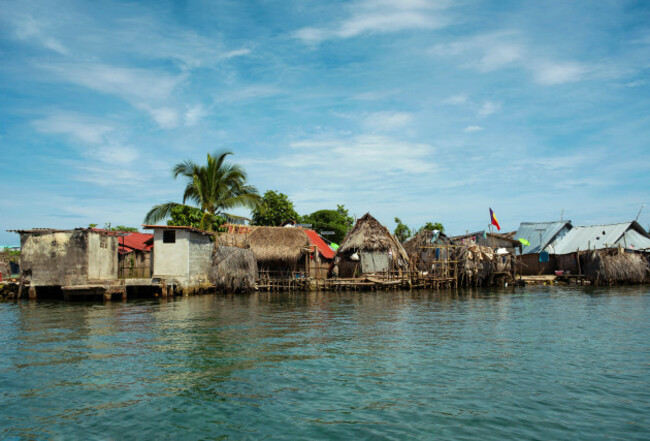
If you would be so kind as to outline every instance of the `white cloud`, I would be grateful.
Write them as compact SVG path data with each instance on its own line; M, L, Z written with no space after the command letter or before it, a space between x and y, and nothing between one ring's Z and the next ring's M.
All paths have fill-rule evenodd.
M204 108L201 104L192 106L188 106L184 114L185 124L186 126L191 127L197 125L199 121L203 118L208 115L208 110Z
M478 116L482 117L486 117L493 114L501 108L501 104L490 101L485 101L481 107L478 111Z
M464 104L468 102L468 97L465 95L455 95L443 100L443 104L456 105L460 105Z
M367 115L364 119L363 124L368 130L375 131L389 131L405 127L412 121L412 114L405 112L378 112Z
M467 133L471 133L481 131L483 130L483 127L475 125L473 125L465 128L463 131Z
M105 136L110 132L114 131L114 127L103 122L99 122L91 118L75 114L57 114L38 120L31 122L38 132L48 134L63 135L67 136L75 141L88 144L99 144L105 142Z
M443 11L450 6L448 1L400 0L386 0L372 1L366 0L353 3L349 8L349 16L338 23L323 27L307 27L300 29L294 33L295 37L309 43L317 43L330 39L342 39L355 37L360 35L376 33L387 33L408 30L437 29L448 25L448 19L443 15Z
M578 63L572 62L556 63L558 62L541 62L536 65L534 72L534 78L536 82L542 85L556 85L565 83L578 81L583 78L588 69L584 66Z
M521 33L512 31L503 31L494 33L477 36L467 39L445 44L438 44L431 48L431 54L439 56L460 58L462 67L469 68L485 73L507 68L515 68L528 72L536 83L545 86L551 86L581 80L592 69L581 63L572 61L560 62L539 57L535 54L539 51L523 43L524 38Z
M185 79L186 74L174 75L150 69L145 69L118 67L96 63L58 63L56 64L45 64L41 66L66 81L103 93L117 96L139 109L147 112L161 128L172 128L178 126L178 112L166 104L175 88Z
M63 55L67 55L69 51L59 40L49 35L49 33L44 22L36 20L35 18L30 15L19 16L19 15L13 18L14 37L20 40L30 41L34 41L48 49Z

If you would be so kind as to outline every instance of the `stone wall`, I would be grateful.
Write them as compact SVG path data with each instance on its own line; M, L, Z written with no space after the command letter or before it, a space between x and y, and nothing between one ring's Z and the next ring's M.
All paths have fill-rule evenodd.
M208 282L208 276L212 263L212 254L214 247L214 245L209 236L196 233L190 233L189 252L189 267L190 285L196 285Z

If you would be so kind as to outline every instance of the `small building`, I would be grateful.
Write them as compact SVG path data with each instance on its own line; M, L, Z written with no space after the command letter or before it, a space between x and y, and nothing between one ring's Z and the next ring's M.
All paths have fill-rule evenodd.
M636 221L619 223L585 226L576 226L571 229L554 248L556 264L556 269L576 274L582 270L580 263L580 252L597 250L616 249L627 250L631 252L637 252L650 251L650 234Z
M452 265L450 262L452 259L454 242L442 232L436 233L430 230L422 229L406 241L403 246L409 257L412 267L421 273L437 277L448 277L452 271Z
M552 274L556 268L555 261L555 248L562 239L573 227L570 221L563 221L543 222L522 222L514 237L515 240L523 239L529 242L529 245L523 245L518 258L518 273L524 275L529 275Z
M115 235L89 229L80 228L72 230L44 229L20 230L11 230L21 235L21 245L20 267L21 273L21 287L29 284L29 295L31 299L40 294L62 294L66 296L73 294L90 294L99 293L110 296L111 294L121 292L125 294L118 285L118 241Z
M137 232L132 232L118 237L118 273L120 279L133 278L150 278L153 273L153 258L152 260L154 241L154 235Z
M344 278L350 278L373 273L393 273L402 274L410 270L409 259L408 255L401 244L390 232L387 228L379 223L374 217L368 213L359 219L341 243L335 258L335 267L338 267L338 276Z
M212 265L212 256L214 245L212 239L213 233L195 228L186 226L143 225L143 229L153 229L153 278L163 280L166 285L182 290L194 290L198 288L207 288L210 284L208 276Z
M245 226L226 224L226 231L218 234L217 238L219 246L231 246L243 248L251 248L255 255L260 272L262 278L280 279L290 277L298 274L305 277L311 277L317 279L324 279L333 260L335 253L315 231L295 226L276 227L262 226Z

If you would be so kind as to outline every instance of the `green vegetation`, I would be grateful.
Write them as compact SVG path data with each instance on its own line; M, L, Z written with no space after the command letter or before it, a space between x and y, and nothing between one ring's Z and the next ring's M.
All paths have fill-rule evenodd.
M301 218L295 209L293 202L285 194L278 192L269 190L264 195L261 202L257 207L253 209L252 216L253 224L261 226L279 226L284 222L289 220L299 222Z
M347 209L345 209L343 205L337 205L337 210L319 210L311 214L304 216L301 221L302 223L311 224L313 229L318 232L325 231L334 231L334 236L326 236L328 240L338 243L340 243L354 223L354 219L349 214Z
M103 229L108 231L121 232L136 232L140 230L136 227L128 227L123 225L119 225L115 227L111 227L111 223L105 223ZM90 224L89 223L88 228L97 228L98 224Z
M397 225L394 231L395 237L402 243L406 241L412 234L411 229L398 218L396 216L394 220Z
M171 219L167 221L167 225L174 226L188 226L196 228L201 228L201 221L203 217L203 214L200 209L185 205L178 205L171 210ZM213 223L209 229L211 231L226 231L223 227L227 220L224 216L215 215L213 221Z
M172 170L174 178L182 176L188 180L183 196L182 203L170 202L154 206L147 214L144 220L144 224L153 224L171 216L174 208L181 206L189 206L185 202L191 201L197 206L201 213L201 218L198 225L202 229L213 231L215 225L220 225L219 215L224 214L224 210L240 207L257 208L261 201L257 189L253 186L246 183L247 176L243 168L239 165L225 162L226 157L233 152L219 152L207 155L207 164L199 165L189 160L176 164Z
M430 231L437 230L441 232L444 232L444 227L441 223L437 222L436 223L428 222L425 225L420 228L420 230L428 230Z

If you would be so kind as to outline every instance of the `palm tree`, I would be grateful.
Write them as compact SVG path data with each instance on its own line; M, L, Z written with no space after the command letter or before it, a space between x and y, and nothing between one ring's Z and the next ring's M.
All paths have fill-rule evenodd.
M223 210L244 206L252 209L258 206L261 200L257 190L254 186L246 184L246 174L243 168L238 165L224 162L227 156L234 153L227 151L207 155L207 165L199 165L189 160L177 164L172 168L173 177L183 176L187 178L188 182L184 192L182 204L171 202L156 205L147 213L144 220L144 224L153 224L169 217L175 207L186 205L187 200L193 202L203 213L200 223L200 228L210 230L217 215L226 214Z

